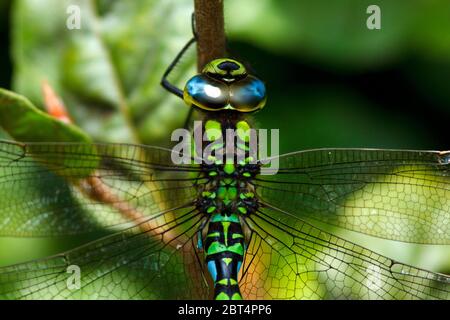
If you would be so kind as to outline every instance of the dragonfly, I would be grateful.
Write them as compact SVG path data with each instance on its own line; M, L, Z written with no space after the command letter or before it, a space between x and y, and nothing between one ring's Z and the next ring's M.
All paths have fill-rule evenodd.
M200 127L215 152L204 157L204 149L193 143L189 160L200 160L192 163L175 163L178 151L152 146L127 144L29 143L0 141L0 235L21 237L66 236L109 231L92 241L60 254L0 268L0 298L11 299L450 299L450 276L405 264L330 233L321 224L336 226L371 236L403 242L442 245L450 244L450 152L370 149L322 149L302 151L257 160L249 153L249 139L241 133L253 128L251 117L265 105L267 95L263 81L249 73L243 64L234 59L224 58L211 61L181 89L171 83L167 78L184 53L195 41L195 35L176 57L163 76L162 86L185 101L190 108L199 112L204 120ZM224 137L228 129L241 130L235 138L236 147L230 151L218 137ZM262 174L266 164L275 159L278 163L277 174ZM71 282L73 267L80 271L79 283ZM232 156L224 160L219 157L220 153ZM238 151L247 156L237 160Z

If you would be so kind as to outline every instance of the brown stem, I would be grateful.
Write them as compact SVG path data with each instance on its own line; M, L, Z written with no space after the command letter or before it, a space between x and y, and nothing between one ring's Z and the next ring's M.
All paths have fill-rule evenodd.
M224 57L226 52L226 42L224 26L223 0L194 0L195 8L195 21L197 37L197 49L198 65L199 72L205 64L214 59Z

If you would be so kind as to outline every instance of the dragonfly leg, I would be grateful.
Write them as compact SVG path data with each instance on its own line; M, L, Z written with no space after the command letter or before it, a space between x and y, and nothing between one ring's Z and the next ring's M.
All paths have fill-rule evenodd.
M203 250L203 238L202 233L204 228L209 220L210 219L207 219L203 221L199 227L197 232L197 236L198 240L197 241L197 247L199 250Z
M196 28L195 15L195 13L192 13L191 18L191 26L193 35L195 39L198 39Z
M172 93L181 98L183 98L183 90L182 90L174 85L168 80L168 76L174 68L179 61L183 55L196 40L195 36L194 38L193 36L186 44L177 55L175 58L166 70L162 77L161 84L165 89Z
M175 58L168 67L162 77L161 84L165 89L179 97L183 100L183 90L182 90L170 82L168 79L169 74L173 71L174 67L177 65L181 58L190 47L197 39L197 35L195 25L195 21L194 14L192 14L192 26L193 38L190 39L176 56Z

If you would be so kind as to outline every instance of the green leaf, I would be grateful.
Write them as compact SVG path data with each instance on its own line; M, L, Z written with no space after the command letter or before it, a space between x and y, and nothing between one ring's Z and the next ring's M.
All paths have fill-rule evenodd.
M49 154L43 151L39 144L11 144L11 155L17 155L18 159L29 153L38 161L47 163L48 167L61 170L60 168L73 166L78 167L77 172L79 179L88 176L97 166L99 161L95 157L96 153L95 146L88 144L92 142L89 136L76 126L62 122L43 112L36 108L29 100L22 96L7 90L0 89L0 126L13 138L18 141L33 142L76 142L85 144L78 146L72 146L72 144L63 145L59 145L59 151L73 150L77 148L78 152L83 152L92 156L89 160L73 158L55 153L51 162L47 162Z
M111 1L76 0L17 0L13 6L12 26L14 75L13 84L14 90L26 96L38 107L42 107L43 103L40 88L41 81L45 78L62 98L75 122L97 141L116 142L140 142L150 144L169 145L171 131L183 125L188 109L180 99L164 91L159 84L162 74L178 51L192 36L190 28L190 14L193 10L192 0ZM68 30L66 23L70 15L66 12L70 5L79 6L81 13L81 29ZM194 55L177 69L175 82L181 85L194 71Z
M38 109L25 97L10 91L0 88L0 126L12 137L17 141L36 142L81 142L88 143L92 141L87 134L77 127L71 124L67 124L58 120Z

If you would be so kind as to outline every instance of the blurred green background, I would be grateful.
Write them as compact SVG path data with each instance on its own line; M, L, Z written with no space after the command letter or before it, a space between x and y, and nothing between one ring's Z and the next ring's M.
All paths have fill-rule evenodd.
M225 21L230 53L249 64L266 83L269 96L266 108L254 117L261 128L280 128L281 152L327 147L362 147L443 150L449 149L448 121L450 116L450 2L446 0L282 0L225 0ZM76 123L98 141L127 142L168 145L169 132L183 124L187 109L181 101L163 91L159 84L162 73L178 51L190 37L190 16L193 10L193 0L78 1L74 0L1 0L0 5L0 87L9 88L26 96L37 106L42 108L40 82L46 78L65 101ZM420 246L376 239L333 228L335 233L397 260L444 273L450 274L450 254L448 246ZM57 241L45 239L5 239L0 239L0 266L54 253L73 245L72 240ZM67 18L66 7L71 4L79 4L82 10L82 30L66 30L65 23ZM178 67L173 80L181 85L194 71L195 53L191 52ZM381 30L368 30L366 7L375 3L381 7Z

